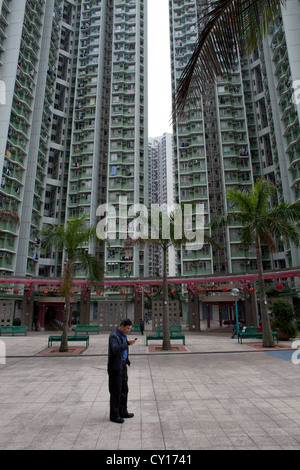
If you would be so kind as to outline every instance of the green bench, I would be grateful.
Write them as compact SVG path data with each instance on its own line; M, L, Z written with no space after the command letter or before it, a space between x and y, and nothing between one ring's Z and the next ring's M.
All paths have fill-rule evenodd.
M68 336L67 339L68 343L71 342L80 341L84 341L86 342L86 346L89 346L89 336L87 335L82 335L78 336ZM62 336L62 335L58 336L49 336L48 341L48 349L53 342L61 342Z
M140 326L136 324L133 324L131 329L130 333L140 333Z
M13 336L17 334L23 334L27 336L27 327L18 325L19 326L1 326L0 329L0 336L3 335L7 334Z
M75 336L77 336L78 334L82 334L94 333L92 332L99 334L100 329L99 325L76 325L75 332Z
M161 332L157 331L156 334L154 334L146 335L146 346L148 345L148 341L159 340L163 340L163 332Z
M245 327L245 329L241 330L238 334L238 342L240 342L240 340L242 345L242 340L244 338L263 338L263 332L261 331L257 331L257 328L255 327ZM278 342L278 335L276 331L272 331L272 334L273 338L277 340L277 344Z
M180 334L182 332L182 328L181 325L169 325L169 330L171 334ZM159 325L156 331L160 333L163 332L163 325Z
M170 340L176 340L180 339L183 340L183 344L185 345L185 335L181 333L181 326L179 325L171 325L169 326L170 336ZM156 334L150 335L146 335L146 346L148 345L148 341L159 340L163 340L163 326L159 325L157 329Z
M174 333L174 334L178 333L178 334L182 332L182 330L181 325L170 325L170 333Z

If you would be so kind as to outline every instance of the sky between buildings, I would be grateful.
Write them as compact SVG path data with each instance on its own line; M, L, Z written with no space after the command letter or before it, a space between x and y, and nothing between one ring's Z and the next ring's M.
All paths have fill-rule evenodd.
M161 135L166 132L172 132L172 127L170 121L172 108L171 103L171 80L170 57L169 20L168 4L168 0L148 0L148 66L149 70L148 75L148 79L149 93L148 97L149 115L149 137L156 137Z

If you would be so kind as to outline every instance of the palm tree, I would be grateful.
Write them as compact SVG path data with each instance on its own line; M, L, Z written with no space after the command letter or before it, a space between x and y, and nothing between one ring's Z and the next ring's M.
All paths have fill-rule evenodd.
M284 202L271 207L269 202L271 197L276 193L276 187L266 180L258 179L251 193L244 190L234 189L228 192L227 196L227 200L233 204L233 208L225 215L217 218L212 223L213 226L226 226L236 223L242 224L241 243L247 247L252 246L255 242L257 264L260 302L263 331L263 347L273 347L274 345L267 309L266 295L263 272L262 253L261 245L264 243L268 244L273 252L275 248L275 240L280 239L287 244L291 242L298 246L300 245L299 236L299 231L295 224L300 221L300 202L292 204Z
M195 44L193 53L179 80L176 92L173 114L175 118L182 113L189 98L199 98L205 89L207 84L231 70L236 63L238 54L250 54L261 41L278 16L281 6L285 4L285 0L208 0L203 9L200 21L204 26Z
M62 280L60 292L65 298L66 307L64 313L63 333L60 348L60 352L64 352L68 351L68 343L67 339L68 331L68 324L70 313L70 307L71 291L74 278L75 263L79 263L82 270L87 273L89 281L94 281L101 282L104 272L102 263L95 257L87 252L85 247L90 242L97 239L96 232L96 227L86 227L85 222L86 216L70 219L65 226L60 226L52 225L48 226L41 231L40 236L42 240L42 247L46 249L51 247L57 250L65 252L65 264L62 275Z
M138 237L133 239L129 239L125 242L127 246L140 245L152 245L157 246L161 249L163 257L163 317L162 315L163 323L163 340L162 349L167 351L171 350L171 346L169 328L168 301L168 293L167 270L167 259L169 248L172 246L177 246L178 240L175 240L174 235L174 212L167 216L166 214L162 215L162 212L158 212L158 225L153 238L152 237L153 232L148 238L144 238ZM170 229L169 239L162 235L163 229L163 221L169 223ZM149 216L148 223L153 227L153 214Z
M171 350L170 334L169 329L168 299L169 297L168 290L167 260L169 248L173 247L178 250L182 245L187 245L191 242L186 235L186 226L184 218L184 205L176 206L174 210L169 212L164 209L161 211L156 212L152 206L152 211L149 217L149 223L151 226L151 235L147 238L137 238L133 240L128 240L126 244L148 244L157 246L162 250L163 264L162 268L163 276L163 315L163 340L162 349L166 351ZM209 236L209 235L204 232L204 243L211 243L217 245ZM169 227L168 233L164 231L166 226Z

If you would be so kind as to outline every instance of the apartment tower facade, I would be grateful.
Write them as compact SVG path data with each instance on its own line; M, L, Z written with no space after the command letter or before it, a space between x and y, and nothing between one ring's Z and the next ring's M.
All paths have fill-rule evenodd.
M149 208L151 205L162 208L167 207L171 211L174 204L174 195L173 142L173 135L170 133L164 133L164 135L148 139L148 170ZM162 253L160 248L154 245L149 245L149 276L154 278L157 274L162 275L163 265ZM175 251L173 247L169 247L167 266L169 276L175 276L176 272Z
M30 0L3 0L0 4L0 80L5 89L5 102L1 103L0 164L2 175L0 194L0 208L16 210L21 217L20 227L9 221L0 221L1 236L0 247L0 272L5 275L58 277L62 272L63 254L50 249L46 254L40 250L39 232L45 224L63 224L73 217L86 216L86 225L98 223L97 209L100 205L116 201L120 195L126 194L129 202L144 202L146 190L143 185L144 165L147 153L147 2L132 0ZM139 271L142 254L137 250L125 269L122 253L123 247L116 242L117 257L113 270L109 270L110 256L99 244L87 246L87 250L105 261L108 274L120 273L124 270ZM82 276L78 269L75 275Z
M176 200L181 203L203 203L205 211L205 219L208 224L215 215L226 214L230 207L226 198L227 190L234 188L251 190L256 179L262 175L277 183L278 194L271 203L275 203L283 200L293 202L299 199L298 185L299 121L299 104L292 105L292 82L299 77L299 59L296 52L299 48L300 31L296 19L300 12L299 1L290 1L282 12L275 27L271 31L261 47L250 57L238 57L235 66L228 74L218 78L217 82L209 84L200 101L188 101L184 116L174 124L174 161L176 180ZM240 244L241 226L233 225L221 230L216 230L209 233L222 249L206 245L199 251L181 250L178 266L178 271L184 276L196 275L257 272L255 247L245 248ZM180 76L193 52L193 46L203 26L201 0L172 0L170 4L170 33L171 43L172 89L174 94ZM292 247L285 247L278 239L276 253L271 253L268 246L263 246L263 263L265 269L286 268L299 265L299 251Z

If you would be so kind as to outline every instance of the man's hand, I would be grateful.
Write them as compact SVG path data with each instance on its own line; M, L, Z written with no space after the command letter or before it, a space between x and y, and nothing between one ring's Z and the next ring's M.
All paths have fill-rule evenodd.
M129 345L131 345L135 344L136 340L128 340Z

